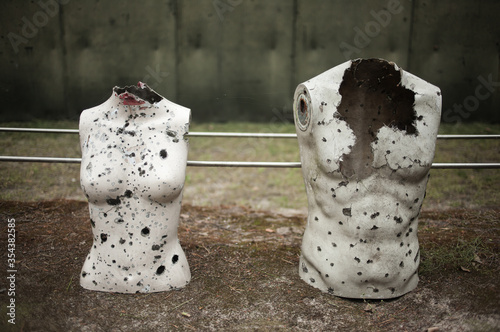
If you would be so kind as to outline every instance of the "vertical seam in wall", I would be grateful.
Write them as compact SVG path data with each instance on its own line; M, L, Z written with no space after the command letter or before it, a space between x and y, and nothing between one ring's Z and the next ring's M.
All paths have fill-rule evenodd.
M65 115L71 119L73 118L72 116L73 110L70 110L69 104L68 91L68 83L69 85L68 79L67 56L67 49L65 41L65 32L63 6L59 4L59 25L60 33L59 33L62 52L62 71L63 99L63 103L65 110Z
M291 93L293 93L297 84L296 79L296 49L297 39L296 41L297 35L297 25L298 5L297 0L294 0L293 3L292 27L292 31L291 52L291 88Z
M179 37L180 25L180 11L179 6L177 0L172 0L174 11L174 29L175 27L174 36L175 62L174 66L175 66L174 70L175 80L175 101L179 103L179 89L180 85L179 81L179 75L180 53Z
M412 4L411 8L410 17L409 40L408 46L407 61L407 67L406 71L411 72L412 68L411 67L412 54L413 40L414 36L413 35L413 31L415 23L414 21L415 17L415 12L416 4L417 0L411 0L411 4Z
M217 108L222 110L221 114L224 119L227 115L226 114L227 106L225 101L223 97L226 91L222 91L223 87L223 78L222 74L223 70L223 59L225 59L224 54L221 50L221 41L224 36L224 23L219 21L217 25L218 29L217 35L220 37L216 39L216 63L217 67L216 72L217 77L216 78L216 91L221 94L219 99L220 103ZM207 112L210 119L214 119L216 113L212 106Z

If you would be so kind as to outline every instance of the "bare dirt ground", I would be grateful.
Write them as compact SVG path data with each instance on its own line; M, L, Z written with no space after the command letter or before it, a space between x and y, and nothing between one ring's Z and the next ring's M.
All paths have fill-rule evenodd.
M6 305L10 299L6 273L7 249L3 249L0 290L0 330L31 331L237 331L245 330L272 331L288 330L303 331L498 331L500 327L500 283L499 279L500 209L473 210L453 209L421 212L419 228L422 257L419 286L416 290L400 298L387 301L369 301L342 299L321 292L309 286L298 277L298 269L301 238L305 225L305 214L260 211L238 206L198 207L184 204L179 233L181 243L187 255L193 277L191 283L181 290L161 293L129 295L88 291L79 286L79 273L92 242L87 203L68 199L39 202L0 201L1 234L0 247L7 248L7 219L16 220L16 236L15 325L9 324Z

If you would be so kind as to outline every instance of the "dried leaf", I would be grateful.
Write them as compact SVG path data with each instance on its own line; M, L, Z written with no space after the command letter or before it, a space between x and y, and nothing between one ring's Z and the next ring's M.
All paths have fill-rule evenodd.
M264 230L269 233L273 233L276 232L272 229L268 228Z
M460 267L462 271L470 273L471 271L468 269L462 266Z
M182 312L181 315L185 317L189 318L192 316L190 314L186 312Z

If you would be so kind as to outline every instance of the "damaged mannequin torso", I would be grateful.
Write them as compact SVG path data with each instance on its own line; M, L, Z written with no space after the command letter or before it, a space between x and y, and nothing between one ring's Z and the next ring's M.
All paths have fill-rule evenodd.
M417 271L420 257L417 235L417 223L434 154L435 142L440 119L441 96L438 88L398 68L395 64L376 59L346 62L298 86L295 95L294 110L302 164L302 170L308 198L308 222L303 238L299 272L302 279L321 290L341 297L382 299L398 297L414 289L418 281Z
M188 146L184 136L189 130L190 110L165 99L140 82L137 87L114 88L112 96L101 105L84 111L80 118L80 140L82 152L81 175L81 186L88 199L94 243L84 264L80 280L82 287L93 290L126 293L163 291L183 287L190 281L190 272L187 260L178 240L177 233L187 158Z

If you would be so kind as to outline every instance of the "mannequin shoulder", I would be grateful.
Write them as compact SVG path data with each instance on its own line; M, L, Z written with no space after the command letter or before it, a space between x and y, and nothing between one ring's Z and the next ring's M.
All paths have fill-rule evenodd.
M157 105L159 109L161 116L157 119L164 123L167 123L169 127L174 128L181 131L183 130L188 131L191 118L191 110L185 107L164 99L162 102Z

